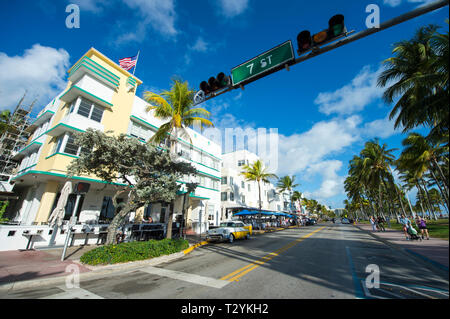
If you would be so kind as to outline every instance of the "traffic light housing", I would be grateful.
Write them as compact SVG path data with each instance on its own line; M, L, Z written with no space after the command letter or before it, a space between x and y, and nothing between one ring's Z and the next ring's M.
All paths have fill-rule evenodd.
M329 20L328 39L329 40L331 40L341 35L346 32L346 30L344 22L344 16L340 14L334 16Z
M231 82L230 77L225 75L225 73L221 72L215 77L210 77L208 81L202 81L200 84L200 88L204 93L205 91L205 95L208 95L216 91L220 90L229 86Z
M297 37L298 49L298 53L300 54L307 51L311 49L312 44L312 40L310 31L306 30L301 32L300 32Z
M90 184L86 183L84 183L80 182L76 184L75 189L75 193L78 194L85 194L89 191L90 187Z
M339 14L332 17L329 21L328 25L328 29L322 31L315 34L311 36L311 31L305 30L299 33L297 37L298 47L298 51L297 51L299 55L312 49L317 46L319 46L331 41L347 32L344 22L344 15Z

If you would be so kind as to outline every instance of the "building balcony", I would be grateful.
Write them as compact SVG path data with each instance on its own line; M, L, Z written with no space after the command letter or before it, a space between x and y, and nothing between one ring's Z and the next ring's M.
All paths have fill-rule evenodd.
M65 132L76 133L81 132L85 132L89 128L96 130L104 131L104 126L97 122L75 113L73 113L66 116L58 123L46 132L46 134L55 137L59 136Z
M113 89L118 89L120 82L120 77L116 75L99 64L88 57L84 56L71 70L69 74L68 80L74 83L80 80L83 76L87 74L92 77L99 81L105 85Z
M102 106L108 108L112 107L114 105L111 103L112 95L111 93L110 96L106 97L106 96L101 97L90 92L84 88L81 87L76 85L73 85L70 89L65 92L60 98L63 102L69 103L76 99L77 97L81 96Z
M42 143L41 142L33 141L33 142L29 144L20 150L12 154L12 158L15 160L19 160L38 149L42 146Z

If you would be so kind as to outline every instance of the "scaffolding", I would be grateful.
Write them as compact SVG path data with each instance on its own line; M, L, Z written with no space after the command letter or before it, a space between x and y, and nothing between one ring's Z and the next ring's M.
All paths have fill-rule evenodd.
M26 94L24 94L15 109L13 113L9 115L5 126L5 130L0 138L0 182L8 182L11 176L17 173L17 168L20 162L14 159L15 154L26 146L30 134L27 130L31 122L30 114L34 104L35 104L36 100L27 108L21 106Z

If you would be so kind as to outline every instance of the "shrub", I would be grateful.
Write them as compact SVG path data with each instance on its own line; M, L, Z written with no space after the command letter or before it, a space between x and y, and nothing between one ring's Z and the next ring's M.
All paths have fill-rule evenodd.
M80 259L82 263L91 265L123 263L132 261L145 260L151 258L167 255L181 251L189 247L188 241L181 239L164 239L162 240L153 240L142 242L133 242L110 245L99 247L85 253Z

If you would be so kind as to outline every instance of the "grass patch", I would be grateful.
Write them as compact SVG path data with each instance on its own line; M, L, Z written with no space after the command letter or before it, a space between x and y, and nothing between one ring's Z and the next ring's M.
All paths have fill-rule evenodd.
M121 263L133 261L143 260L179 252L189 247L188 241L183 239L164 239L162 240L152 240L143 242L139 241L99 247L85 253L80 259L82 263L90 265L101 265Z
M447 219L438 219L437 221L435 220L427 220L426 222L429 235L434 238L449 239L449 220ZM393 223L391 220L391 227L390 229L396 230L403 231L403 226L395 221ZM410 219L416 229L419 233L420 235L420 231L413 221L412 218Z

